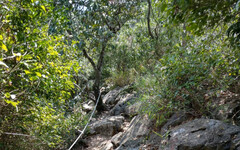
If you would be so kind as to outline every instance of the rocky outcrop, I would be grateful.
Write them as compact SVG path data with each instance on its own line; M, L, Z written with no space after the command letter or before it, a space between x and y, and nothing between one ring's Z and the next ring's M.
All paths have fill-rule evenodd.
M119 132L119 133L113 136L111 140L112 144L113 142L114 147L118 147L120 145L121 141L122 138L124 134L122 133L124 132Z
M240 148L240 127L221 122L216 120L210 119L195 119L179 126L178 126L170 131L168 138L168 142L167 146L161 145L160 145L159 149L170 150L239 150Z
M100 148L100 150L113 150L113 145L111 141L108 141L105 145Z
M113 90L108 92L104 97L103 99L103 103L113 105L117 103L118 101L118 99L117 98L122 91L128 87L126 86L124 87L118 87Z
M221 91L216 95L215 96L213 92L211 93L205 94L205 100L208 101L209 109L210 109L209 114L210 117L217 120L227 121L230 123L240 126L240 95L229 91Z
M120 136L122 137L121 140L117 140L120 142L114 145L119 145L117 144L121 145L115 149L119 150L124 150L131 149L131 150L135 149L139 149L141 144L145 141L144 140L148 135L150 131L151 120L146 116L142 116L138 115L133 118L127 131L126 131Z
M165 135L169 130L170 132L170 129L176 126L181 124L189 118L189 117L186 113L182 112L178 112L174 114L173 114L163 126L161 129L161 135Z
M128 115L132 114L136 114L136 112L137 108L130 108L134 106L129 106L134 103L136 96L133 94L125 94L127 95L123 95L115 106L110 110L110 114L113 115L113 116L122 114L130 116Z
M124 117L122 116L110 116L105 119L97 121L93 123L89 126L90 128L90 134L99 134L107 136L112 136L117 133L121 131L122 130L122 126L124 119Z
M111 110L100 115L91 122L89 128L89 134L83 139L86 146L78 149L91 150L160 150L240 150L240 127L217 120L204 118L198 119L194 119L194 116L183 112L176 112L163 124L159 127L153 125L153 121L147 116L138 115L138 110L141 109L142 102L137 100L137 93L126 93L126 87L121 88L117 88L107 93L104 97L104 102ZM238 95L235 96L230 93L227 98L222 98L226 101L219 100L212 104L212 111L211 111L213 118L225 119L236 118L233 123L237 122L239 120L239 115L234 115L239 113L239 106ZM85 111L90 111L93 103L87 103L83 106Z

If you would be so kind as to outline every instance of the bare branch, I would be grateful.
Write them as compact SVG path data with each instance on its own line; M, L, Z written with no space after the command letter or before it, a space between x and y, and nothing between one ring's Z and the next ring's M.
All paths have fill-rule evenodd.
M96 66L95 62L93 60L88 54L85 48L82 48L82 50L84 57L88 59L88 60L91 64L94 69L97 69Z
M151 38L154 39L155 38L152 33L150 24L150 20L151 8L151 0L146 1L148 2L148 10L147 19L148 31Z
M3 134L17 136L23 136L27 137L36 138L33 136L19 133L14 133L4 132Z

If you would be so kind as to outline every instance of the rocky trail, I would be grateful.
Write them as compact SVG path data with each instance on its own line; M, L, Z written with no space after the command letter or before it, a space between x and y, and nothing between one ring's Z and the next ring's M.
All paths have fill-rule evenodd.
M225 123L219 120L210 119L205 117L195 118L188 114L183 112L178 112L172 115L165 124L160 127L156 127L153 120L152 120L147 116L138 114L138 110L141 106L141 102L137 101L138 95L133 91L129 91L127 87L117 88L108 92L103 98L103 101L109 110L99 114L95 115L90 124L87 132L78 142L73 149L76 150L240 150L240 126ZM88 103L84 106L86 111L90 111L93 106L89 105L92 103ZM239 106L239 100L237 100L234 106ZM223 117L227 113L223 113ZM229 110L234 108L230 107Z

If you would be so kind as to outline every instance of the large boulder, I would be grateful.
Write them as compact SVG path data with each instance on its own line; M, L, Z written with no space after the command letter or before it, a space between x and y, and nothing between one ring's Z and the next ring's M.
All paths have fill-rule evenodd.
M139 149L141 145L144 141L148 135L150 131L150 127L152 122L151 121L147 116L142 116L138 115L140 116L135 116L130 123L128 130L123 133L124 134L119 136L122 137L119 143L116 144L119 144L119 147L117 147L117 150L130 150Z
M126 86L124 87L118 87L113 90L109 91L103 98L103 103L113 105L117 103L118 101L117 102L118 99L117 98L122 91L127 88Z
M166 122L160 129L156 126L156 124L152 126L152 129L144 146L140 148L145 149L149 149L154 150L158 149L159 145L166 145L167 140L166 139L168 135L170 130L175 127L183 123L188 120L190 116L183 112L179 111L179 112L174 113Z
M209 119L196 119L176 127L169 132L168 139L167 144L168 145L164 146L160 144L159 150L163 150L161 149L168 150L239 150L240 148L240 127L225 123L217 120Z
M212 93L205 94L205 99L209 101L208 105L210 106L210 111L211 109L210 115L211 115L213 119L231 122L233 124L240 126L240 95L229 91L222 91L216 96L211 96L214 94ZM212 100L209 100L210 99Z
M118 147L120 144L121 140L123 136L123 132L119 132L119 133L113 136L111 140L111 143L115 146L113 147Z
M186 113L182 112L177 112L173 114L167 121L163 126L161 129L161 133L159 133L163 136L166 135L167 132L171 130L170 129L181 124L189 118L189 117Z
M134 103L129 102L131 103L127 103L129 104L124 108L124 111L123 111L126 116L128 116L132 117L137 115L139 111L140 107L141 109L142 102L141 101L137 101L134 99L131 101Z
M111 116L102 120L97 121L91 124L90 124L89 128L90 126L90 134L100 134L106 136L112 136L117 133L121 131L122 129L122 125L124 121L124 117L122 116Z
M133 109L130 108L130 104L134 104L133 103L136 97L135 94L127 94L123 95L115 106L110 110L110 114L114 116L122 114L127 114L134 113L130 111ZM136 110L135 108L134 110Z

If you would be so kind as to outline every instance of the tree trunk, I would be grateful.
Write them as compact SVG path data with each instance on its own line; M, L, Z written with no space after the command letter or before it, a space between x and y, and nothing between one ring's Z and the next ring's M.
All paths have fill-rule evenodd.
M97 102L98 98L99 98L98 104L96 109L97 109L98 112L104 111L105 109L105 107L103 103L102 99L100 95L100 90L101 74L101 70L96 69L95 72L95 81L93 86L94 94L96 102Z
M93 60L88 54L85 48L82 49L84 57L88 59L94 69L95 75L95 79L94 83L93 88L95 98L96 102L95 100L96 103L99 97L99 99L98 104L96 109L97 109L98 112L100 112L104 110L105 110L105 105L103 103L102 99L100 95L100 89L102 70L103 63L105 51L107 41L109 40L107 39L108 40L104 40L106 41L102 43L102 49L100 53L100 55L98 61L96 66L96 64Z
M95 72L95 81L93 87L95 98L97 103L98 96L99 98L99 100L97 107L97 111L100 112L105 110L105 105L103 103L101 96L100 97L99 96L100 92L100 86L102 75L102 69L104 57L105 52L106 44L108 40L106 40L106 41L102 43L102 50L101 50L97 65L95 69L94 68Z

